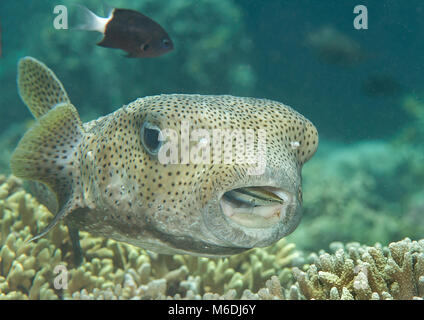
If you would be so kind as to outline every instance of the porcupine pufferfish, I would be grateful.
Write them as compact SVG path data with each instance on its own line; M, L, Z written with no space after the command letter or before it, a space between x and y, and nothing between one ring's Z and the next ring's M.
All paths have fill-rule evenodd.
M84 230L94 235L110 238L161 253L172 254L176 253L204 256L226 256L239 253L252 248L269 246L293 231L300 222L302 201L301 170L304 163L312 157L318 147L318 134L314 125L302 115L286 105L271 100L239 97L178 94L166 94L140 98L107 115L87 123L82 123L63 86L52 71L33 57L24 57L18 63L18 87L21 98L37 120L20 141L11 158L11 169L15 176L32 181L45 198L40 200L55 216L45 230L32 239L38 239L64 219L74 245L78 249L78 230ZM265 166L261 174L249 174L249 170L257 164L229 162L161 163L158 154L165 141L162 131L169 128L181 134L183 119L191 133L198 128L208 131L215 129L264 129L266 133ZM185 149L195 143L190 138Z

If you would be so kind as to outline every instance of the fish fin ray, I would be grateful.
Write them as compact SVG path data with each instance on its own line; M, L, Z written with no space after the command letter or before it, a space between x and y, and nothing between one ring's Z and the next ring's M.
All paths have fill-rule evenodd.
M50 222L46 228L45 228L39 233L33 237L28 240L28 242L32 242L37 240L43 237L51 230L62 220L71 212L75 209L75 206L72 200L68 200L68 201L54 217ZM75 237L75 234L71 235Z
M54 105L61 103L70 103L68 96L62 84L51 70L41 62L31 57L23 57L18 64L18 76L17 81L19 93L22 100L27 106L35 118L39 118L48 112Z

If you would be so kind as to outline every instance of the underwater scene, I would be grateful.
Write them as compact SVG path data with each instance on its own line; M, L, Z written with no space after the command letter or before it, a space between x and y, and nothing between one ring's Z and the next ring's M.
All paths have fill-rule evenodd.
M106 2L95 0L2 0L0 10L0 300L239 300L424 300L424 54L424 3L419 0L322 0L112 0Z

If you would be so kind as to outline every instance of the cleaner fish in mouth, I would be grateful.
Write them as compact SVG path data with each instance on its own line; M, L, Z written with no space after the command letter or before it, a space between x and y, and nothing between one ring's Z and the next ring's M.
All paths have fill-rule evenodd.
M290 107L278 102L262 99L221 96L171 94L140 98L105 116L87 123L82 123L64 88L51 70L34 58L26 57L20 60L18 67L18 85L21 98L38 121L24 136L11 157L11 169L15 176L36 182L41 199L55 215L48 227L34 239L44 235L63 219L66 223L74 243L78 243L77 230L84 230L96 235L118 240L161 253L175 253L208 256L223 256L236 254L251 248L269 246L293 231L300 221L302 200L301 171L303 164L312 157L318 146L318 132L311 122ZM210 162L164 163L160 160L161 152L169 140L163 133L166 129L181 134L187 129L191 132L201 131L245 129L266 130L265 164L261 174L248 174L258 164L230 162ZM194 146L191 137L180 143L187 149Z

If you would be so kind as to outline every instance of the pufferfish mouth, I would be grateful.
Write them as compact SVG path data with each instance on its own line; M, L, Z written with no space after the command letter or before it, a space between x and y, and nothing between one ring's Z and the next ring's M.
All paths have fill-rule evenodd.
M227 218L241 226L249 228L268 228L273 226L283 219L286 213L287 208L293 203L293 197L290 193L278 188L266 186L252 186L233 189L224 193L220 200L221 209L223 213Z

